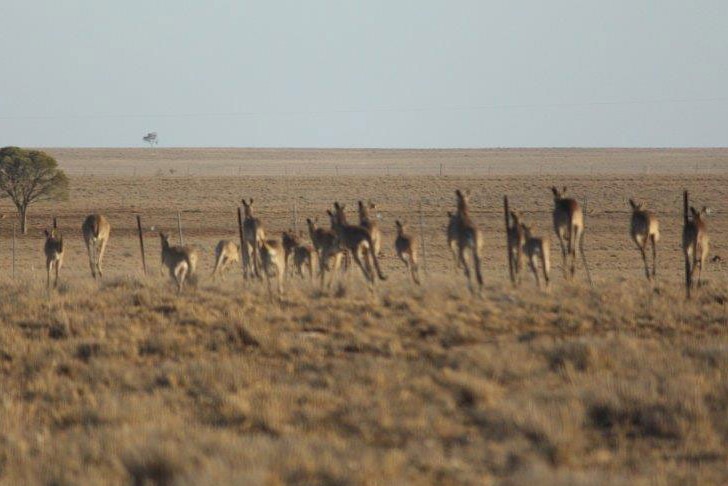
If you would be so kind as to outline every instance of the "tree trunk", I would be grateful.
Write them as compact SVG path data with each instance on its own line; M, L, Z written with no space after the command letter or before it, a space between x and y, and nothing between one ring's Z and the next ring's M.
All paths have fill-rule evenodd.
M21 231L22 234L27 234L27 207L20 207L19 210L20 223Z

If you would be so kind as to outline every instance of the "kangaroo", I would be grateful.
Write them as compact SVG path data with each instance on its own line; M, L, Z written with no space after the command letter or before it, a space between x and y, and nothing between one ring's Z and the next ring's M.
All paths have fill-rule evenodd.
M327 288L331 286L335 273L340 267L343 255L343 250L339 244L336 232L332 230L323 228L317 228L315 222L307 217L307 223L311 240L318 255L320 283L322 291L325 286L325 274L327 271L331 273ZM329 210L330 217L332 216Z
M521 273L523 266L523 252L526 241L526 237L519 213L512 210L510 212L510 219L507 231L507 240L508 250L511 254L510 262L513 266L511 270L515 285L519 285L521 281Z
M537 237L533 236L531 226L520 223L523 236L523 250L528 260L529 266L534 275L538 287L541 288L541 284L537 267L537 262L540 261L540 266L544 277L546 290L549 290L550 284L550 246L548 238Z
M276 239L265 239L260 241L260 253L262 268L266 278L269 296L272 300L271 278L275 277L277 281L278 298L280 300L283 293L283 281L285 269L285 254L283 245L281 241Z
M218 276L222 276L224 271L233 263L236 263L240 261L239 252L240 254L240 245L230 240L220 240L216 246L214 254L215 254L215 265L211 276L214 278Z
M457 210L456 214L451 218L458 254L458 259L468 280L468 286L472 294L474 290L471 280L471 271L465 259L465 254L466 250L470 250L472 257L472 261L478 285L478 292L482 291L483 281L481 270L481 258L480 254L482 247L483 239L481 234L470 217L468 205L468 196L458 189L456 190Z
M374 251L379 257L381 254L381 233L377 221L370 218L369 215L369 209L376 210L376 205L370 201L365 205L362 201L358 201L358 206L360 225L370 232L374 246Z
M645 210L643 203L636 203L633 199L629 199L629 203L632 209L630 229L630 234L632 239L640 250L644 265L645 273L648 280L653 280L656 275L656 244L659 240L660 236L658 219L652 212ZM649 242L652 248L652 271L650 272L647 261L646 250Z
M708 255L709 249L709 238L707 230L706 217L710 212L710 209L704 206L700 211L691 206L690 209L691 216L684 225L683 232L682 244L687 274L686 280L688 297L690 297L690 291L692 287L693 277L697 267L697 285L700 286L701 276L701 272Z
M260 260L258 253L261 243L265 238L265 233L261 220L253 216L252 206L254 202L252 198L247 201L243 198L241 201L244 207L243 235L244 247L242 252L243 260L243 273L245 278L254 276L260 278L259 264Z
M344 210L346 206L334 202L335 213L329 212L332 226L336 232L338 240L341 246L348 250L352 258L362 271L365 278L370 285L374 285L377 277L382 281L386 280L386 276L381 271L371 235L367 229L361 226L349 225L346 220L346 216ZM370 259L373 260L377 275L375 276L371 267Z
M317 261L317 253L312 245L300 244L293 249L293 258L294 266L298 274L302 279L304 277L303 269L306 268L308 272L310 280L313 280L313 268Z
M106 217L99 214L92 214L87 217L82 225L82 233L88 254L90 267L93 279L102 277L102 263L104 254L110 233L111 227Z
M576 256L581 240L584 228L583 214L579 203L575 200L564 196L567 190L565 186L560 192L556 187L552 187L552 191L554 196L554 202L553 219L554 229L559 240L562 254L564 275L567 276L567 265L572 279L575 273ZM568 259L572 259L569 266Z
M457 232L458 222L457 215L451 211L447 211L448 220L448 224L446 230L447 240L448 246L452 254L453 259L455 267L455 271L461 268L461 265L458 257Z
M55 271L55 278L53 288L57 287L59 279L59 272L63 265L64 250L63 237L57 229L53 228L50 232L48 230L44 230L44 232L46 239L44 246L44 253L46 257L47 281L47 287L50 288L51 284L51 272Z
M197 250L187 246L171 246L169 242L169 236L161 232L159 234L161 242L161 258L162 264L168 268L170 277L176 282L178 289L178 293L182 292L185 281L194 274L198 257Z
M290 256L294 253L295 248L301 243L299 238L292 229L283 232L281 239L284 250L285 274L288 275L289 263Z
M409 270L411 275L412 280L415 284L420 285L417 257L417 242L415 236L411 235L405 233L405 226L397 219L395 223L397 231L397 237L395 241L395 248L397 255Z

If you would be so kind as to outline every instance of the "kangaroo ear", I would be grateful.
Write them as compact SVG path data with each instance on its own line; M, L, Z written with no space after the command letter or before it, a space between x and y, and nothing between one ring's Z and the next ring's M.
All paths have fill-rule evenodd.
M376 204L371 201L368 202L369 206L370 209L374 209L376 208Z
M450 219L451 217L452 219L453 215L452 211L447 211L447 215Z
M563 186L562 193L562 194L566 194L567 190L567 186Z
M691 214L694 216L699 216L699 212L693 207L691 205L690 210Z
M44 231L44 236L45 234L46 238L49 238L50 236L50 234L46 228Z
M630 198L629 201L629 203L633 210L637 209L638 206L637 205L634 200Z
M706 206L703 206L702 211L701 209L701 214L706 215L708 215L712 213L712 209Z
M554 186L553 185L551 189L552 191L552 192L555 197L559 197L560 194L559 193L558 189Z

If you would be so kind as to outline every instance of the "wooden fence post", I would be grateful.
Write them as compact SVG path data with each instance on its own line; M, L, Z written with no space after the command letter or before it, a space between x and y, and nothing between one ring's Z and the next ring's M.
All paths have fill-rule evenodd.
M243 230L243 218L242 211L241 207L237 207L237 212L238 224L240 244L241 256L241 262L243 269L243 273L244 279L247 279L246 265L247 263L247 251L245 247L244 235Z
M15 280L16 272L16 223L14 220L13 224L12 235L12 276Z
M182 231L181 220L181 213L178 209L177 213L178 233L180 245L184 245L183 235Z
M147 268L146 264L144 247L143 234L141 219L140 215L136 215L138 234L140 246L141 257L144 275L147 276Z
M510 222L509 203L507 195L504 195L503 201L504 207L504 214L506 235L507 257L509 268L509 273L512 284L516 287L516 279L510 237L509 239Z
M686 295L687 299L691 298L692 277L691 270L691 266L689 258L686 255L685 260L685 275ZM683 195L683 216L684 228L686 228L689 223L689 219L688 215L689 211L689 195L687 190L684 190Z
M422 250L423 262L423 267L425 274L428 274L427 257L425 238L424 231L424 222L422 204L422 198L420 198L419 205L419 223L421 246Z

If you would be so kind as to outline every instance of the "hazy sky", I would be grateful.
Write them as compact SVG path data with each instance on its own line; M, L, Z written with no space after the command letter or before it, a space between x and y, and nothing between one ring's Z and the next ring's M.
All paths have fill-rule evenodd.
M156 129L163 146L410 147L587 146L728 146L728 0L516 0L504 1L426 0L154 1L0 0L0 146L141 146L143 134Z

